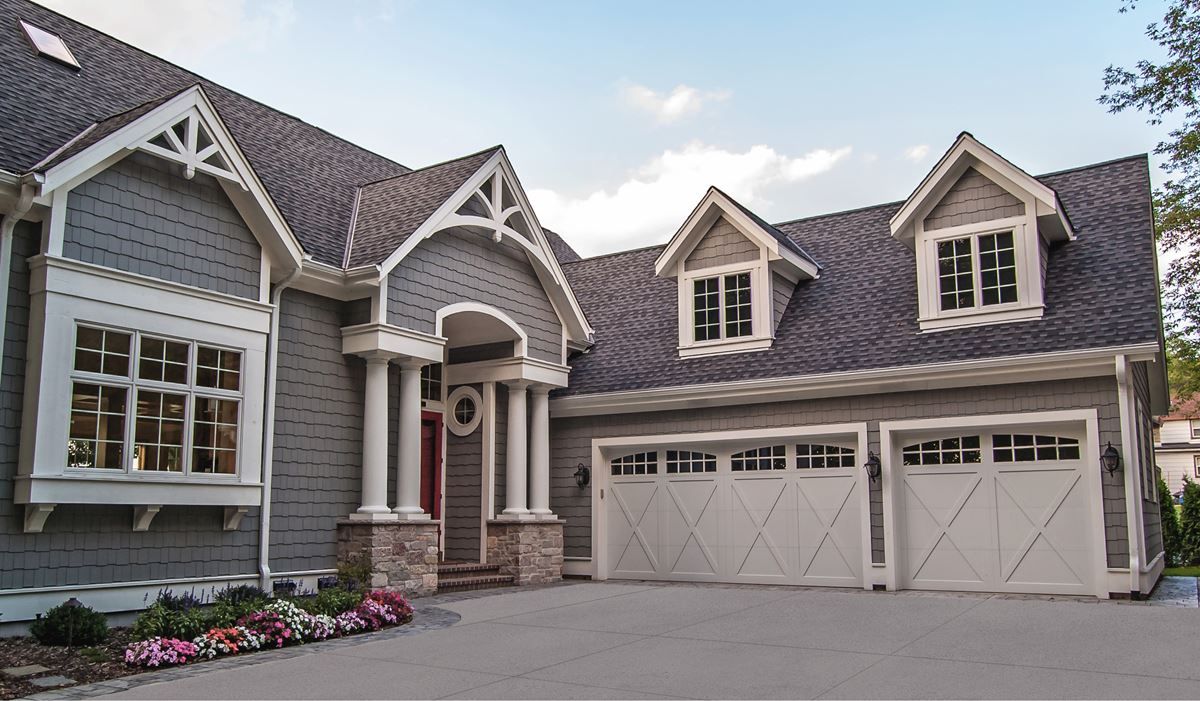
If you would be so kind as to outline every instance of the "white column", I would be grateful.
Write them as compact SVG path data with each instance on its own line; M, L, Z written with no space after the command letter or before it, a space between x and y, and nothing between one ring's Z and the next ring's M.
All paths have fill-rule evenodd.
M397 505L394 511L403 519L419 520L430 518L421 508L421 430L420 363L409 361L401 364L399 395Z
M520 381L506 383L508 387L507 435L506 448L506 507L502 513L506 518L527 519L532 517L527 507L527 423L526 416L528 383Z
M388 388L388 359L384 357L368 357L365 386L365 397L363 427L361 506L351 518L372 519L394 518L387 505L387 438Z
M530 474L529 478L530 512L540 519L552 518L553 514L549 506L550 479L548 394L551 388L544 385L536 385L530 389L532 397L530 416L529 451Z

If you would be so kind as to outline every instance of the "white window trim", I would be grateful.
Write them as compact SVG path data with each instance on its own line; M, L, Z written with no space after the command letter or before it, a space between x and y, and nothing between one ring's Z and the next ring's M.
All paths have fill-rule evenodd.
M473 387L465 385L456 388L450 393L446 401L445 423L450 432L457 436L467 436L474 432L482 421L484 404L480 393ZM474 402L476 410L471 421L464 424L459 422L454 411L459 400L465 397L470 399Z
M1030 198L1023 198L1027 214L971 224L928 230L924 228L925 211L917 223L917 273L919 316L918 321L922 332L950 328L1021 321L1043 317L1044 296L1041 268L1041 252L1034 203ZM981 301L979 238L986 235L1012 231L1017 275L1017 302L983 306ZM975 307L942 311L940 303L940 285L937 246L940 242L969 237L971 241L971 257Z
M771 274L765 250L760 249L760 254L757 260L741 262L693 270L685 270L683 259L678 264L677 273L678 284L679 358L688 358L769 349L774 341L772 330L773 320ZM699 341L695 340L693 287L696 280L730 275L748 272L750 276L752 335ZM724 335L724 305L722 280L721 307L721 331Z
M1200 440L1200 419L1189 419L1189 434L1192 441Z

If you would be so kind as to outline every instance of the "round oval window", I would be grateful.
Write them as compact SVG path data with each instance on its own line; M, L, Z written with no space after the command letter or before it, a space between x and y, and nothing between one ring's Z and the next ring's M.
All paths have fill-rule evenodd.
M453 409L455 421L462 426L467 426L471 424L474 419L476 412L476 406L472 397L464 396L458 400Z

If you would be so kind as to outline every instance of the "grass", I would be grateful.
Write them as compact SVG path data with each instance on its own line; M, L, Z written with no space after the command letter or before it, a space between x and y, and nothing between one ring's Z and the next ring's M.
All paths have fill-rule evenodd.
M1165 576L1175 576L1196 577L1200 577L1200 566L1184 566L1182 567L1169 567L1164 569L1163 574Z

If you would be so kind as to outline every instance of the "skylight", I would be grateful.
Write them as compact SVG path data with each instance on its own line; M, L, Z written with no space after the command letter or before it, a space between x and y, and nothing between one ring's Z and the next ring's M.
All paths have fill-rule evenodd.
M37 54L74 68L79 69L79 64L60 36L20 20L20 24L28 40Z

